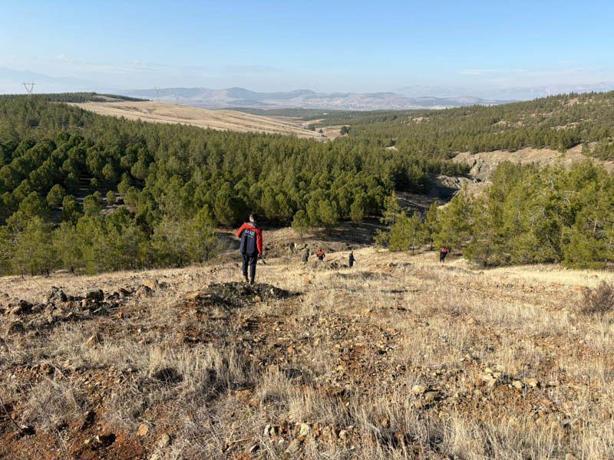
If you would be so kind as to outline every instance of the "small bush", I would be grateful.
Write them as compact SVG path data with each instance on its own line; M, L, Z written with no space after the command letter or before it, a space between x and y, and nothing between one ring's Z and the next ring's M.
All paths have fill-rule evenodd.
M614 285L603 281L598 287L593 289L587 288L584 291L581 306L582 312L586 314L605 314L614 311Z

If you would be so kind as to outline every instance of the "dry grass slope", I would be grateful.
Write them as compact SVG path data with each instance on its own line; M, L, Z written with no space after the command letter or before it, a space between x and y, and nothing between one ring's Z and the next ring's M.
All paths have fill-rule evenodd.
M458 259L440 266L431 253L412 257L364 248L355 252L359 264L353 269L332 267L343 264L348 253L336 252L326 263L301 265L299 253L273 259L259 267L260 281L300 295L288 297L265 286L256 292L211 284L240 280L236 261L180 270L165 270L76 278L65 275L32 279L0 278L0 293L4 293L0 350L0 457L45 458L327 458L409 458L522 459L526 458L605 459L614 457L612 314L588 315L580 312L584 289L614 282L613 273L563 270L556 267L520 267L479 272ZM77 308L70 317L63 303L51 312L48 326L30 330L29 323L37 313L8 311L13 298L43 303L52 286L60 286L71 295L100 287L107 295L117 290L121 299L87 315Z
M86 110L92 111L99 114L125 118L131 120L139 120L158 123L183 124L218 130L225 130L241 132L255 132L273 134L293 135L301 138L326 139L317 132L305 129L299 124L291 121L256 115L230 110L214 110L150 101L145 102L93 102L73 104Z

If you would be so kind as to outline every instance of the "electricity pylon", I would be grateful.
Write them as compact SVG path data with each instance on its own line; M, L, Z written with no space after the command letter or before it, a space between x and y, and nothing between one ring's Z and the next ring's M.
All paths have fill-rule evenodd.
M28 95L30 95L33 93L34 87L36 83L34 82L23 82L23 85Z

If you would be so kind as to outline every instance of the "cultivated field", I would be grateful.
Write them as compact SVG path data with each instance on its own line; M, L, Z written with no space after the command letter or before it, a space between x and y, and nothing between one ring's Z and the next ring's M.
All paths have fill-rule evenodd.
M455 257L440 266L434 254L387 253L367 246L355 251L358 266L346 268L345 243L307 240L312 247L321 244L336 250L322 263L299 261L304 242L284 229L282 238L272 235L270 253L279 256L259 265L259 281L265 283L251 289L242 284L237 261L225 259L202 267L78 277L55 274L51 278L0 278L1 333L0 350L0 458L235 458L304 458L308 459L393 458L605 459L614 457L612 314L585 314L580 311L584 288L595 288L603 281L614 282L614 273L566 270L551 266L480 270ZM88 298L65 299L53 285L69 296L81 296L93 289Z
M209 129L291 135L303 138L326 139L322 134L301 127L301 122L256 115L230 110L215 110L151 101L142 102L92 102L71 104L99 114L125 118L131 120L139 120L158 123L185 124Z

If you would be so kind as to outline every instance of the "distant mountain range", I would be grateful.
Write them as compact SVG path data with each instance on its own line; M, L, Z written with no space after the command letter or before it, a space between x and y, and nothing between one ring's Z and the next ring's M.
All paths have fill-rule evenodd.
M508 101L489 100L473 97L411 97L393 92L355 93L350 92L328 93L320 93L306 89L302 89L285 92L258 92L236 87L227 89L187 88L142 89L121 92L122 95L208 108L243 108L266 109L296 108L338 110L392 110L415 109L431 109L457 107L473 105L493 105L503 103Z
M456 107L472 105L491 105L520 100L529 100L546 96L573 92L580 93L593 91L600 92L614 90L614 81L582 84L554 84L546 86L506 87L502 88L482 87L478 85L471 87L436 85L413 85L396 88L388 92L371 92L367 93L345 92L323 93L305 89L282 92L259 92L237 87L225 89L211 89L199 87L186 87L155 89L138 89L130 90L117 86L117 82L102 83L75 76L53 76L28 70L18 70L0 66L0 94L25 94L25 89L22 82L35 82L34 93L43 93L92 91L165 101L206 108L237 108L270 109L300 108L334 110L379 110L426 109ZM468 93L472 96L458 96Z

